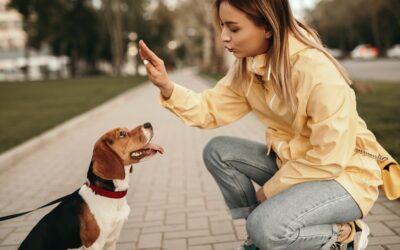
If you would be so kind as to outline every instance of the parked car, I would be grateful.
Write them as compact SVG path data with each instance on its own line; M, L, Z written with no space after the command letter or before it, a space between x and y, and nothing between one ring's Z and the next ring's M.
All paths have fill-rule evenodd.
M361 44L357 46L351 51L351 57L354 59L372 59L377 58L379 54L379 50L375 47L374 47L370 44Z
M396 58L400 59L400 44L397 44L395 45L386 51L386 55L390 58Z

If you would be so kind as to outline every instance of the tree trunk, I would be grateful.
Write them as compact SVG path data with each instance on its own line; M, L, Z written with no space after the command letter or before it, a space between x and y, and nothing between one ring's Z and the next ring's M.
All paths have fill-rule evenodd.
M30 74L29 76L30 70L30 64L29 66L30 60L30 27L28 18L29 17L24 15L23 17L23 21L24 29L27 35L27 36L24 49L24 56L26 61L26 65L23 69L24 74L25 78L25 81L29 81L30 79Z
M70 69L71 75L74 79L76 77L78 72L77 71L78 55L77 50L75 45L74 45L71 52L70 65Z
M120 8L120 0L103 0L103 11L105 18L106 25L110 36L111 44L112 59L113 69L113 74L118 76L121 75L121 70L124 57L123 54L124 49L123 46L123 33L122 20L122 16Z

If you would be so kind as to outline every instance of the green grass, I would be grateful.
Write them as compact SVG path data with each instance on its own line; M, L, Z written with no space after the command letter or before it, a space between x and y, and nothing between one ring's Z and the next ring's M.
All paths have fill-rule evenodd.
M117 95L145 81L146 78L142 77L116 78L96 77L68 80L60 80L29 82L0 82L0 153L67 120L86 111L91 109Z
M368 129L372 131L382 145L396 160L400 160L400 83L386 83L382 82L362 81L370 84L373 90L372 93L364 94L357 94L357 109L360 117L364 119L367 125ZM201 72L201 76L217 80L223 77L223 74L212 74Z
M378 140L385 148L396 160L400 160L400 83L391 83L391 84L380 82L368 82L372 85L373 92L368 94L361 95L357 95L357 109L360 116L364 119L367 124L367 127L374 133Z

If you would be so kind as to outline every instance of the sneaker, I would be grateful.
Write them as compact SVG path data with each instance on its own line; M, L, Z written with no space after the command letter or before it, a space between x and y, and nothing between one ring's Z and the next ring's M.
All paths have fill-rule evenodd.
M347 250L347 244L341 244L337 242L335 242L330 248L330 250Z
M248 237L242 245L235 250L259 250L259 248L254 245L252 240Z
M354 250L364 250L367 248L368 242L368 237L370 233L370 230L366 223L365 223L361 220L356 220L355 222L355 226L356 232L353 241L349 243L349 246L352 246Z
M356 230L353 241L347 244L341 244L337 242L331 246L330 250L364 250L367 248L368 242L368 237L370 233L370 230L366 223L360 220L356 220L354 224L355 224L355 230Z

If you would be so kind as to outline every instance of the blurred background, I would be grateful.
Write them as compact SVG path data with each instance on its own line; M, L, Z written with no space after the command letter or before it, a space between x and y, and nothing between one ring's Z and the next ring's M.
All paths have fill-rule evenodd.
M231 59L223 48L213 23L212 0L194 1L182 0L8 0L0 0L0 80L32 80L70 78L91 75L110 75L114 76L144 74L138 62L137 41L142 38L163 59L170 70L185 66L196 66L207 72L220 72L225 70ZM400 2L396 0L301 0L292 0L292 5L296 16L308 23L319 32L326 46L330 48L333 55L339 59L350 59L367 60L382 58L400 58Z
M141 38L164 60L169 72L192 66L205 77L220 78L234 59L223 47L213 21L212 0L23 0L0 0L0 129L12 127L16 131L6 138L1 138L1 152L36 134L49 128L71 116L78 114L131 87L145 81L145 71L138 55L137 43ZM360 113L370 122L373 130L379 136L385 128L390 138L400 138L399 90L400 76L400 12L400 0L291 0L292 7L297 18L302 19L318 31L324 43L330 51L346 68L355 82L354 86L359 94ZM390 139L392 154L400 148L399 140ZM20 114L33 116L21 123ZM50 111L35 119L44 109Z

